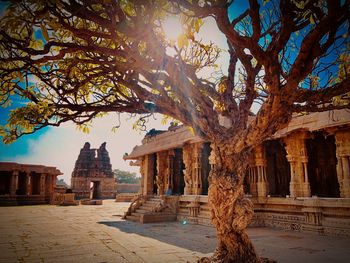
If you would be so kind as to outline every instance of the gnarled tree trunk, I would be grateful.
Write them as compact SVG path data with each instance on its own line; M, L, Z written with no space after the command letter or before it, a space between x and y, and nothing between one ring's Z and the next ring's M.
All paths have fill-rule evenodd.
M265 261L260 259L245 231L253 216L253 205L251 201L244 197L243 186L244 173L245 173L247 166L246 164L249 153L235 154L230 154L227 144L223 149L213 147L216 157L214 157L214 164L210 174L210 183L208 196L209 204L211 208L212 222L216 228L218 242L216 250L211 258L203 258L198 262L255 262L253 263Z

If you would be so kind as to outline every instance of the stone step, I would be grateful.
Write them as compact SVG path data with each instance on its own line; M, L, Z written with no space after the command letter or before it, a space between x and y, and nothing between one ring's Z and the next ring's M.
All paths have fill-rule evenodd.
M149 199L146 201L154 201L159 202L163 199L159 198L153 198L155 197Z
M131 215L136 217L140 219L142 215L146 214L147 213L142 213L135 211L137 212L133 212Z
M152 211L153 210L153 206L142 206L140 207L139 208L139 209L148 211Z
M155 203L151 203L145 202L147 203L143 203L141 207L154 207L158 204L157 203L153 204Z
M161 200L148 200L144 203L149 204L154 204L155 205L161 203Z
M131 214L133 215L130 215L126 216L126 220L129 220L135 222L140 222L140 216L138 215L134 215L134 213Z
M143 209L142 207L138 209L135 211L135 212L143 214L149 212L150 210Z

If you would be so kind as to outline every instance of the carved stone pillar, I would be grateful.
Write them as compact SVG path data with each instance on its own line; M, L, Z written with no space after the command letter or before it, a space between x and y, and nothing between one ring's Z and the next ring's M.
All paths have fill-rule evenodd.
M193 182L192 179L192 167L193 165L191 156L192 156L193 145L191 144L185 144L183 148L183 161L185 165L185 170L183 171L184 175L185 186L184 190L184 194L187 195L191 195L192 193Z
M10 189L10 195L16 195L16 191L18 187L18 178L19 172L15 170L15 171L12 172L11 180Z
M157 194L160 195L164 195L165 191L166 191L165 186L165 179L167 171L168 157L168 153L167 151L163 151L161 152L157 152L157 175L156 179L157 187Z
M174 150L169 150L167 154L167 164L165 174L165 191L167 191L167 189L173 189L173 185L174 179L173 181L174 171L174 158L175 154Z
M257 185L257 178L255 166L252 166L248 168L248 178L250 194L253 196L258 196Z
M31 195L31 180L32 182L31 178L32 180L30 173L31 172L26 172L26 195Z
M335 133L336 145L337 167L337 173L338 181L340 189L340 197L345 198L350 198L350 130L340 130Z
M40 177L40 194L41 196L45 196L45 179L47 175L48 174L41 174Z
M192 194L196 195L200 195L202 192L202 175L201 159L202 153L203 143L195 143L194 146L193 151L192 162L193 164L192 169L192 176L193 180L192 189Z
M49 174L51 175L47 175L51 177L50 184L50 188L49 186L50 191L50 195L51 197L49 198L52 198L54 193L54 190L56 183L57 176L53 174Z
M153 171L154 167L152 163L152 159L151 155L145 155L143 160L142 163L144 174L144 185L143 194L146 195L152 195L153 193Z
M140 185L140 191L139 191L142 195L144 192L144 188L145 172L144 161L144 157L138 159L140 167L139 170L141 176Z
M260 197L266 197L268 193L268 186L266 172L266 168L267 164L265 156L264 147L261 145L255 148L255 168L256 174L257 195Z
M248 168L246 176L247 177L246 179L249 189L249 194L255 197L255 196L259 195L257 193L257 176L255 166L255 155L253 154L251 154L249 159L248 162Z
M290 135L284 139L286 146L285 146L287 154L287 159L290 164L291 175L290 190L290 197L308 197L311 195L310 186L308 178L307 167L308 160L307 151L305 143L305 139L307 138L307 132L298 132Z

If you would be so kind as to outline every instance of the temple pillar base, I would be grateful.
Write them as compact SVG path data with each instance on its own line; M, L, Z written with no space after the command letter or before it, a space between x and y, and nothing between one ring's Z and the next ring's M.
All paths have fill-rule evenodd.
M191 188L186 186L185 185L184 191L184 195L191 195L192 193Z
M290 182L290 197L310 197L311 195L310 184L308 183L302 183L294 182Z
M202 188L193 188L192 191L193 195L201 195L202 193Z
M341 190L340 197L345 198L350 198L350 180L348 180L344 179L342 182L341 186Z
M266 197L268 193L268 186L266 182L258 182L257 185L257 196L260 197Z
M302 190L301 188L302 192L302 197L309 197L311 196L311 192L310 185L309 183L302 183L301 186Z

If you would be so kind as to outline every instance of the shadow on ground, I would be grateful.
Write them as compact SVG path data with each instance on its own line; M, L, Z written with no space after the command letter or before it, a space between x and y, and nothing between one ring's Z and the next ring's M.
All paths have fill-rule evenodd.
M202 253L209 253L213 252L216 246L216 236L214 228L210 228L205 226L186 224L179 222L154 223L144 224L136 223L128 221L102 221L97 223L116 228L126 233L131 233L150 238L175 246Z

